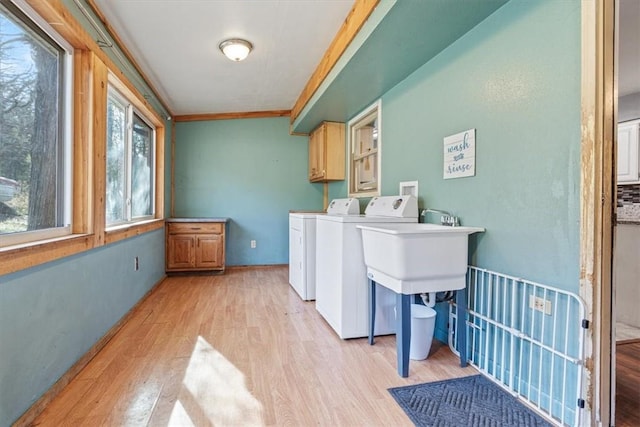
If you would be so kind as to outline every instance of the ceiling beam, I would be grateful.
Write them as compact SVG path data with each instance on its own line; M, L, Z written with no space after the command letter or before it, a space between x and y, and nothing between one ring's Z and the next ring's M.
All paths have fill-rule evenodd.
M376 7L380 0L356 0L350 12L317 67L299 96L291 111L290 122L293 123L327 76L331 71L346 49L362 27Z
M62 36L74 49L87 50L92 52L108 67L110 71L122 81L126 86L149 110L153 112L154 119L158 122L162 122L160 115L138 89L130 80L121 69L98 45L79 22L74 17L61 0L26 0L27 4Z
M260 118L287 117L291 115L291 110L273 110L269 111L239 112L217 113L184 115L178 115L174 116L174 121L177 122L202 121L211 120L224 120L237 119Z
M118 35L114 28L109 23L105 16L97 5L94 0L86 0L87 3L98 18L111 38L113 39L117 46L122 52L134 68L137 73L141 76L155 96L158 101L169 115L173 116L173 113L161 96L157 92L151 83L151 81L143 71Z

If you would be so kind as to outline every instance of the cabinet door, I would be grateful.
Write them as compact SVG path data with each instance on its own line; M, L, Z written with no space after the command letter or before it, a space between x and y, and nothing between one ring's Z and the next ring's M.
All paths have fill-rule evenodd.
M195 239L193 235L169 235L167 247L167 269L186 269L194 267L194 255Z
M628 123L623 123L618 125L617 143L617 179L619 183L624 182L638 182L639 178L639 130L640 120Z
M289 264L289 282L299 293L304 279L303 263L302 261L304 254L304 249L301 229L297 228L290 228L289 243L290 243Z
M324 182L336 180L344 180L345 176L345 130L344 123L332 122L324 122L310 134L309 145L309 180L312 182Z
M314 179L317 173L317 153L316 146L317 142L316 135L315 131L310 133L309 138L308 153L309 157L308 168L308 177L311 182Z
M201 236L196 236L195 263L195 268L217 268L222 267L223 253L222 255L223 239L221 235L203 235Z
M325 128L324 124L311 133L309 143L309 178L311 181L320 180L324 177L324 171L325 167L324 162L324 154Z
M345 127L344 123L330 122L326 122L324 154L324 168L325 172L323 178L326 180L345 180L345 157L346 153L345 148Z

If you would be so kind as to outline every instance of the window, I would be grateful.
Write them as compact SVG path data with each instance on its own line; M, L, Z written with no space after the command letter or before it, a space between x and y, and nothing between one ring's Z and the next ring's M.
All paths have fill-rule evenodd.
M38 17L32 20L23 11L7 0L0 0L0 239L1 246L39 240L71 233L71 106L72 68L71 47Z
M0 275L7 274L162 228L164 201L164 154L165 128L163 120L128 80L119 80L115 74L121 74L116 65L102 58L98 47L84 42L92 37L75 22L62 2L19 0L0 0ZM106 229L107 198L104 193L109 179L109 210L117 213L109 217L109 229ZM106 145L112 150L109 165L114 179L106 177ZM108 104L111 128L105 131ZM95 170L100 170L104 179L94 179ZM107 90L97 83L103 81L107 72Z
M153 218L155 214L154 208L155 170L155 130L147 121L121 93L110 86L107 105L107 142L106 187L106 225L110 226Z
M353 118L348 125L349 151L349 197L357 197L380 196L381 144L381 101L377 102Z

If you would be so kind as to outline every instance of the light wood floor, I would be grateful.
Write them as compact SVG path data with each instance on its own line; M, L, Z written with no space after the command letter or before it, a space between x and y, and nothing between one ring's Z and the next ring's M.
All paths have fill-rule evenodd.
M640 372L638 368L640 361L640 341L617 344L616 351L616 426L621 427L635 427L640 426Z
M186 426L239 425L408 426L413 425L386 390L391 387L477 374L473 367L460 368L457 360L445 345L434 342L429 359L411 363L409 379L400 378L396 372L395 336L378 337L375 346L368 346L366 339L340 340L317 312L313 302L303 302L289 286L287 266L262 268L231 269L221 276L172 277L162 282L109 343L39 416L33 424L41 426L79 425L94 426L160 426L173 425Z

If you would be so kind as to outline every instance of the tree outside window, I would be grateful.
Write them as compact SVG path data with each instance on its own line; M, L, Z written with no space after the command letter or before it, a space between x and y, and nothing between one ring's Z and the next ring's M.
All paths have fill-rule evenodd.
M62 100L64 92L63 79L65 51L9 3L2 0L0 4L0 235L62 227L66 225L64 199L68 187L65 183L65 147L63 135L64 123Z
M107 225L114 225L154 217L154 194L155 158L154 153L155 131L120 93L111 87L108 99L107 108L107 161L106 184L106 219Z

